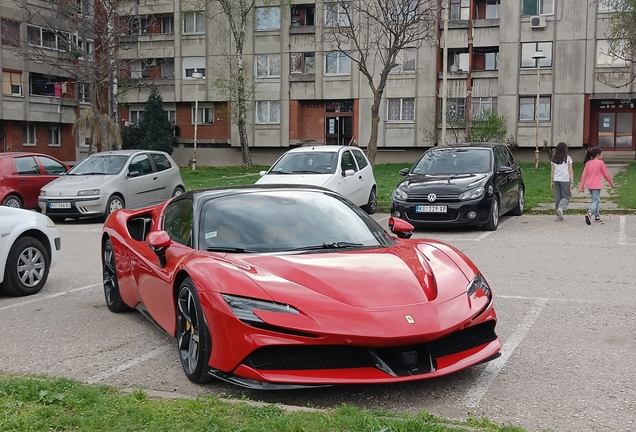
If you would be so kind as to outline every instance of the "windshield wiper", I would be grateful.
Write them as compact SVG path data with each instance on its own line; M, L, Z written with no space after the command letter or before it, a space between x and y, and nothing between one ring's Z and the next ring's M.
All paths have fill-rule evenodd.
M220 246L218 247L207 247L206 250L210 252L217 252L238 253L257 253L261 251L259 251L241 247L224 247Z
M83 172L81 173L72 173L69 175L103 175L107 175L107 173L101 172Z
M323 174L322 172L313 170L297 170L293 171L293 174Z
M296 248L290 249L288 250L291 251L314 250L329 249L352 248L365 246L361 243L343 242L334 242L332 243L325 243L318 245L314 245Z

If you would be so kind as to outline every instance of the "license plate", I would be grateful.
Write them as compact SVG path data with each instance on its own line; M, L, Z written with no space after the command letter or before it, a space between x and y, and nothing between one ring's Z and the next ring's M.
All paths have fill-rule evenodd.
M437 206L423 205L419 205L417 206L416 207L416 212L419 213L446 213L447 211L447 206Z
M54 203L52 202L50 203L49 204L49 208L54 209L70 209L71 207L71 203L67 202Z

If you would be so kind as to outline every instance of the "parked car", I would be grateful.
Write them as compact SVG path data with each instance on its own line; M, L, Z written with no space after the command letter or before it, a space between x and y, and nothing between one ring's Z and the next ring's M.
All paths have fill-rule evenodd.
M121 208L137 206L149 202L164 200L185 192L179 168L167 153L158 151L132 150L119 150L99 153L89 156L76 165L65 175L42 188L38 201L41 211L55 220L62 220L66 218L94 217L101 216L105 218L114 211Z
M288 151L279 158L269 170L260 172L261 177L255 184L284 184L315 185L324 187L341 194L370 214L375 213L377 205L377 187L371 165L365 155L359 148L330 145L323 146L299 147Z
M0 207L0 290L5 294L13 296L23 296L35 294L43 288L47 280L50 269L56 264L61 246L61 239L58 230L52 220L46 216L29 210L5 207Z
M0 153L0 203L4 206L17 208L38 209L38 196L42 187L67 172L71 167L51 156L37 153L20 152Z
M481 225L488 230L496 230L499 223L499 217L504 214L521 215L524 211L524 196L525 186L520 168L505 144L462 144L433 148L425 152L411 169L405 168L399 173L406 177L398 185L392 194L391 214L406 220L415 226Z
M495 331L497 318L493 304L493 293L485 278L467 257L449 245L431 239L408 239L414 227L402 219L390 218L389 223L395 237L343 196L324 188L313 186L250 185L239 187L188 192L163 203L137 210L125 209L113 213L104 224L101 241L105 303L113 313L135 308L175 339L184 373L191 381L202 383L216 378L248 388L279 389L344 384L392 383L427 379L449 374L498 357L502 345Z

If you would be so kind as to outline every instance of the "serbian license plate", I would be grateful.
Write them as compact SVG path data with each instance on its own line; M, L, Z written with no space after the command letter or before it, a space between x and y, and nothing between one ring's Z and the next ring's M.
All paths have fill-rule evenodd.
M422 205L418 205L415 209L417 213L446 213L447 211L447 206L438 206Z
M70 209L71 207L71 203L69 202L51 202L47 205L52 209Z

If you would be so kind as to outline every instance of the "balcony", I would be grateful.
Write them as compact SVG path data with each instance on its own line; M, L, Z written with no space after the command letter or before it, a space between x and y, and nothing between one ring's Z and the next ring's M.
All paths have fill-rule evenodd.
M315 4L307 4L305 5L292 5L291 10L291 23L289 31L290 34L311 34L315 33Z

